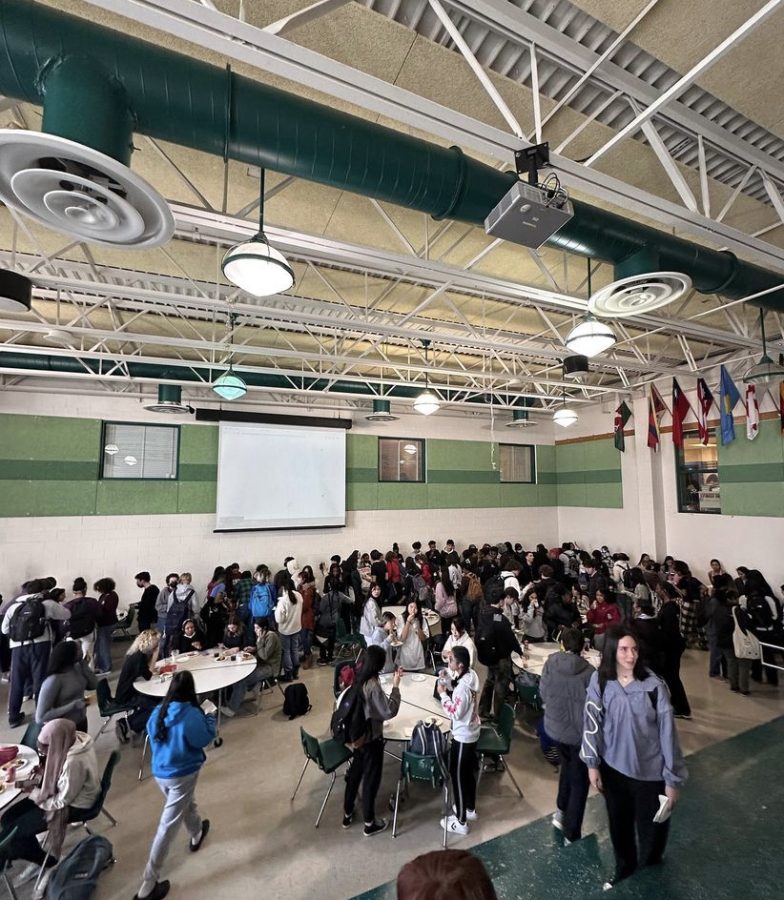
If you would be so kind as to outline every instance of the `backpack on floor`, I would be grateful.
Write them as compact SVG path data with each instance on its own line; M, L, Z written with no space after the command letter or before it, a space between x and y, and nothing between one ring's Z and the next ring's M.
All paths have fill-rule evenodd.
M299 716L307 714L311 708L307 689L304 684L299 683L295 683L287 686L284 692L284 696L283 713L291 720Z
M46 613L42 597L38 594L28 597L19 604L10 621L9 636L11 640L21 644L30 642L44 635L46 628Z
M408 750L419 755L434 756L443 761L447 746L447 737L439 728L435 721L418 721L412 732Z
M113 849L111 844L105 837L98 835L90 835L79 842L57 866L52 872L47 887L46 896L47 900L87 900L92 897L96 889L98 878L104 869L113 862Z
M330 724L331 732L334 740L354 750L358 749L364 744L369 732L369 723L365 715L364 700L361 687L355 684L346 688L338 699Z

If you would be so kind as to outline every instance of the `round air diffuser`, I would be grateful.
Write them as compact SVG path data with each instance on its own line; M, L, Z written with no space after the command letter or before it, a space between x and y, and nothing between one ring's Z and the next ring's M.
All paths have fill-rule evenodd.
M85 145L50 134L14 129L0 129L0 200L41 224L92 243L117 248L141 249L159 246L170 239L174 230L174 220L168 205L153 187L122 163Z
M395 421L399 418L391 413L390 408L390 401L383 399L375 399L373 402L373 409L371 413L364 418L368 421L375 422L390 422Z
M6 270L0 270L0 312L6 312L17 313L30 311L32 303L32 282L25 276Z
M588 302L589 312L603 318L623 318L648 313L669 304L691 289L692 283L688 276L678 272L652 272L620 279L594 292Z
M514 428L521 428L533 426L537 423L530 419L528 410L522 409L514 409L512 412L512 419L505 423L505 427Z
M188 405L182 403L181 398L182 387L178 385L162 384L158 386L158 402L143 406L148 411L164 414L184 414L192 411Z

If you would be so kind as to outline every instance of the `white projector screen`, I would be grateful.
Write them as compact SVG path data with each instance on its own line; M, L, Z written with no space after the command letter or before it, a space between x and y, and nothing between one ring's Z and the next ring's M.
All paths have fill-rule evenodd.
M222 422L220 426L216 518L215 531L267 529L286 529L345 526L346 437L344 429Z

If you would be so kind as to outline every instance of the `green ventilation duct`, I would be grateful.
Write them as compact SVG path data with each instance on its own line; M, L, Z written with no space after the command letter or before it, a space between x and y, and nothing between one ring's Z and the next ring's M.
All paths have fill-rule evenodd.
M110 92L119 84L136 132L211 154L270 169L445 218L481 225L518 176L498 171L466 156L458 147L445 148L229 72L203 62L27 0L2 0L0 7L0 95L46 107L45 124L67 132L71 118L78 115L82 86L78 79L70 85L56 84L63 106L55 111L45 105L52 72L59 71L63 78L82 68L90 74L90 98L97 92L103 108L111 104L94 85L102 73ZM711 250L587 204L574 201L574 217L548 242L554 246L618 266L625 273L647 266L655 257L657 270L687 274L696 290L737 299L773 288L782 283L781 275L738 260L731 252ZM784 290L761 297L758 304L784 310ZM95 140L112 143L111 131L94 122L90 127ZM120 116L120 133L124 139L126 109L109 110L110 123Z

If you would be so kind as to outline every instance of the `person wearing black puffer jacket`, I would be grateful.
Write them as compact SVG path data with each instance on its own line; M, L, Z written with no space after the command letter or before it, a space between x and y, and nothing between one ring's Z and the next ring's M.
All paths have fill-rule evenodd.
M505 702L512 676L512 667L511 656L513 652L521 654L522 650L509 622L503 614L504 595L494 599L481 614L476 643L479 661L487 666L487 675L480 699L479 706L480 719L489 719L491 715L491 706L496 721Z
M544 621L552 640L563 628L578 627L582 624L580 614L573 601L570 589L562 585L549 592L544 614Z

